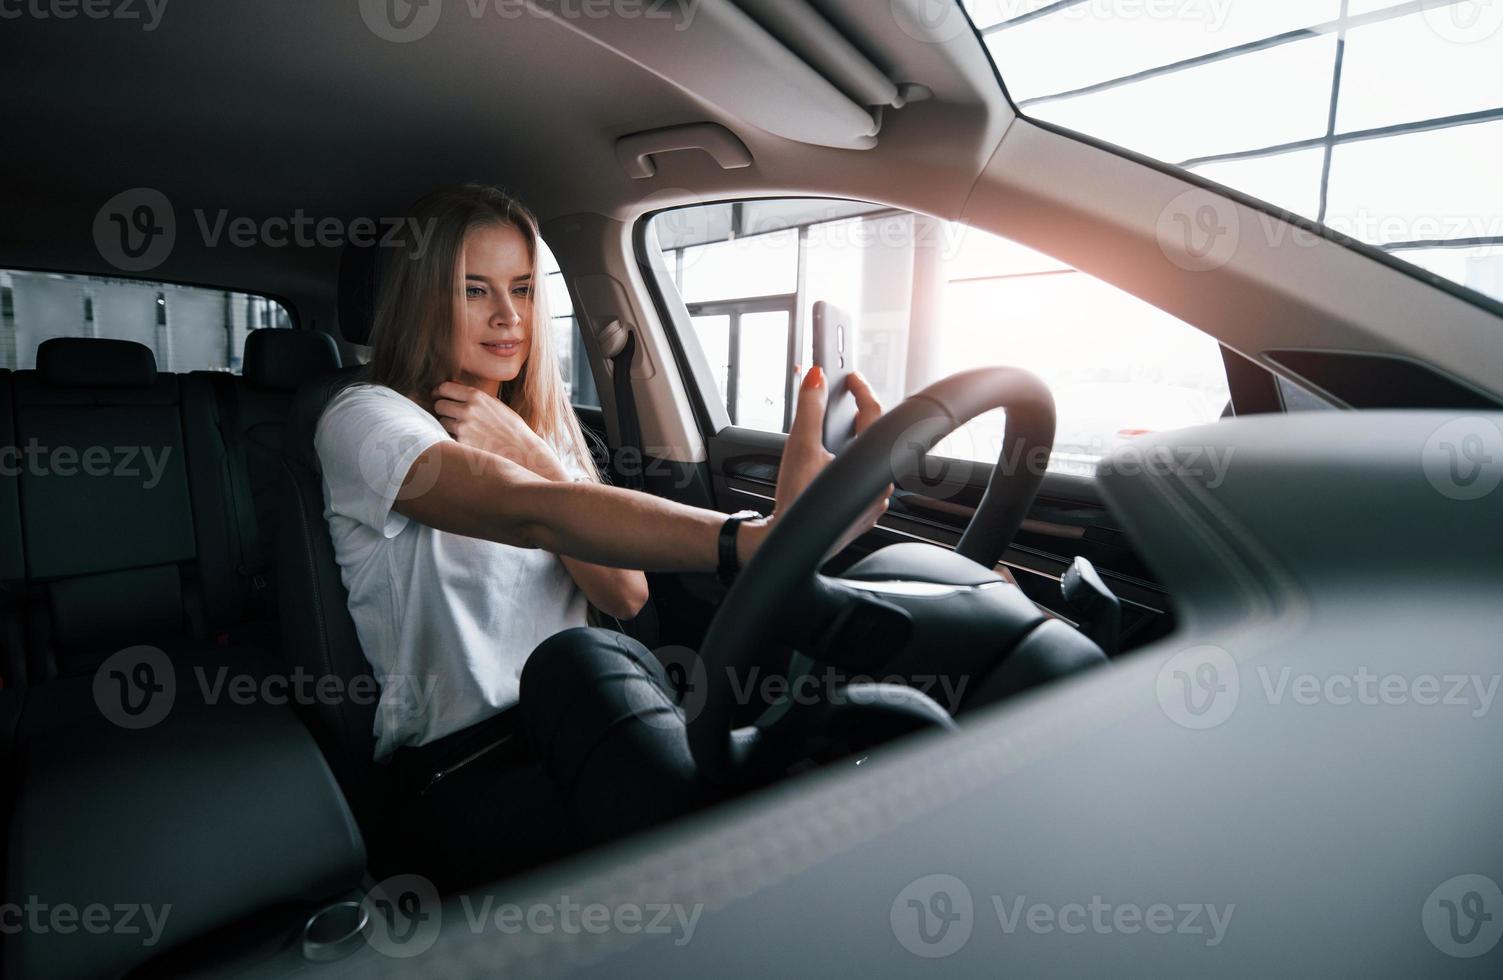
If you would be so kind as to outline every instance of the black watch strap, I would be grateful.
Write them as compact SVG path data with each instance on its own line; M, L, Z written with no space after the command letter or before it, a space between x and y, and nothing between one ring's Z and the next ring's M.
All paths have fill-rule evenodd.
M718 540L718 558L717 577L721 584L728 588L732 585L741 568L736 547L737 533L740 525L748 520L758 519L763 516L757 511L747 510L730 515L721 527Z

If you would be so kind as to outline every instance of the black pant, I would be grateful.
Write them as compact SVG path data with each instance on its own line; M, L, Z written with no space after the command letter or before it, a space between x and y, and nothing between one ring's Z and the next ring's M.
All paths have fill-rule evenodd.
M478 724L422 746L399 748L392 757L389 774L403 813L393 824L397 834L410 827L413 836L396 842L442 888L463 887L529 868L585 847L665 822L710 800L689 753L685 722L666 672L654 655L633 638L599 628L574 628L546 639L529 657L522 672L520 704Z
M527 661L521 677L521 712L528 740L563 799L582 843L595 843L659 825L711 801L712 793L700 778L689 748L686 723L673 686L659 660L638 641L622 634L598 628L575 628L557 634L540 644Z

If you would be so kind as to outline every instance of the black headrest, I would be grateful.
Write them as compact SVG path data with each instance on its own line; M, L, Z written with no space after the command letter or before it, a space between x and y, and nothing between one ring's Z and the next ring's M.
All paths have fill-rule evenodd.
M338 307L340 332L348 342L363 345L369 345L375 315L380 276L381 248L375 244L364 246L347 244L342 252L338 286Z
M37 352L37 371L44 384L63 387L151 387L157 380L157 368L153 351L143 344L130 341L88 338L54 338L43 341Z
M247 335L243 360L243 377L249 384L267 388L293 390L311 379L338 369L341 365L338 349L330 336L321 332L290 329L258 329Z

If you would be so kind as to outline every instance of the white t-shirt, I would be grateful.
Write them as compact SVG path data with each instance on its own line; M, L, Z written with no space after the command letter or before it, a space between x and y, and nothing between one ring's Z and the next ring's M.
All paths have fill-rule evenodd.
M429 448L451 437L435 417L391 388L360 383L340 391L325 409L316 428L315 447L323 469L324 509L358 637L382 690L375 726L377 760L384 759L398 746L423 744L475 724L517 702L521 666L540 642L564 629L586 625L587 600L556 555L438 531L400 516L392 507L415 460ZM573 477L583 475L569 453L558 454ZM424 482L419 471L410 492L420 492Z

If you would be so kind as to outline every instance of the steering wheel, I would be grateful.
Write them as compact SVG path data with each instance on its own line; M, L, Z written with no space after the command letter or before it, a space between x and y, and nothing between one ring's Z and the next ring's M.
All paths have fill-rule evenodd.
M713 781L725 782L736 768L737 751L731 728L736 701L733 678L746 677L770 645L782 642L824 663L851 671L875 671L899 654L913 633L913 621L903 606L858 583L825 576L819 571L837 543L888 484L915 473L922 458L956 428L984 412L1003 407L1008 412L1002 453L980 504L956 548L968 571L995 580L992 570L1022 524L1040 484L1056 430L1053 396L1038 377L1019 368L993 367L954 374L907 398L852 441L782 514L717 611L704 642L707 662L705 700L688 725L689 744L701 773Z

